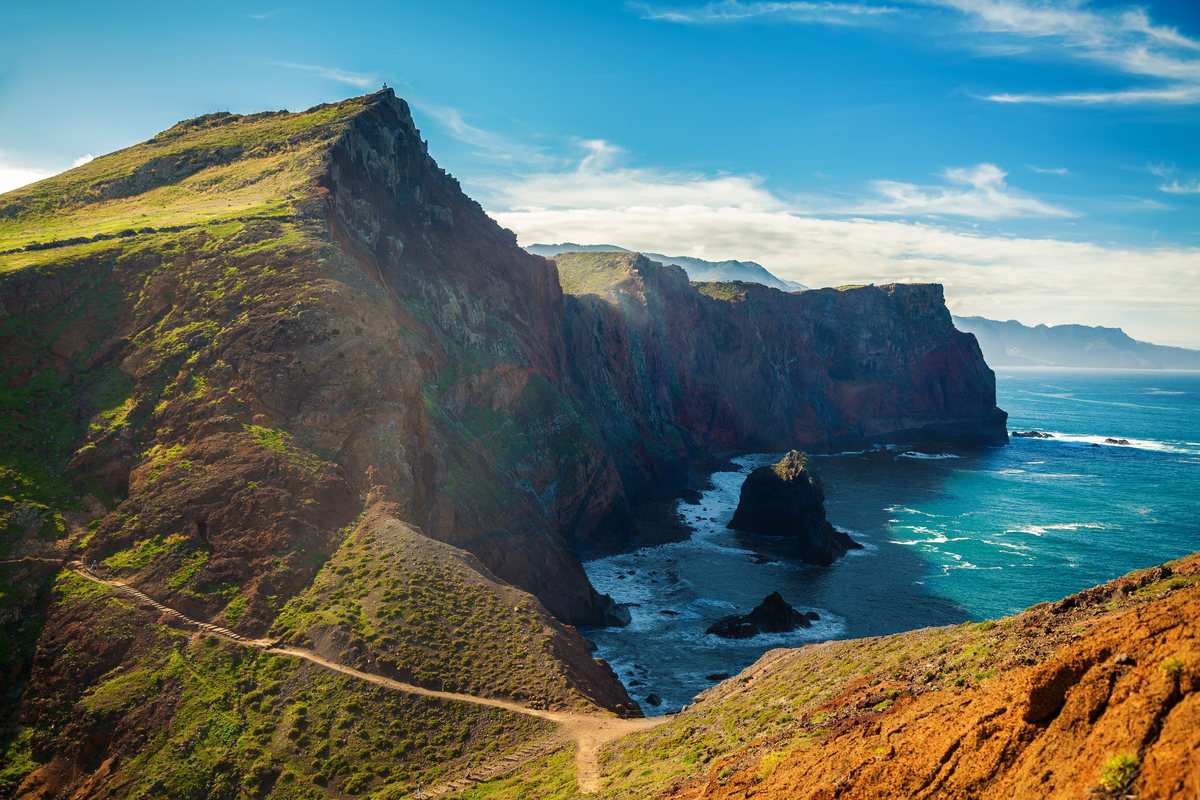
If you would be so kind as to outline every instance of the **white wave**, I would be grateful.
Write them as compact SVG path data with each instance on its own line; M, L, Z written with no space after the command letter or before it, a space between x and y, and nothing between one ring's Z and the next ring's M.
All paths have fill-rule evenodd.
M1091 529L1102 530L1106 528L1105 524L1084 522L1082 523L1065 523L1042 525L1035 525L1029 524L1007 529L1003 533L1019 533L1032 535L1040 537L1051 531L1073 531L1083 529Z
M1185 442L1173 444L1156 440L1131 438L1117 434L1077 434L1054 431L1046 431L1052 434L1053 438L1047 439L1023 439L1028 442L1052 443L1057 442L1078 445L1099 445L1103 447L1123 448L1163 452L1188 453L1196 453L1184 446L1200 447L1200 444ZM1106 441L1108 439L1123 440L1129 443L1122 445Z
M1144 394L1151 395L1183 395L1187 393L1183 391L1167 390L1158 389L1153 387L1150 387L1145 390Z
M940 515L935 514L903 506L895 505L884 508L885 511L893 513L898 513L902 512L912 514L920 515L933 518L938 518Z
M692 604L717 608L732 609L736 609L739 607L734 604L727 601L707 598L696 598Z
M932 454L922 453L913 451L909 451L897 455L897 458L907 458L929 460L954 459L962 458L962 456L944 453Z
M1015 543L992 541L994 540L983 539L982 541L987 544L999 547L1016 550L1029 551L1033 551L1032 547Z

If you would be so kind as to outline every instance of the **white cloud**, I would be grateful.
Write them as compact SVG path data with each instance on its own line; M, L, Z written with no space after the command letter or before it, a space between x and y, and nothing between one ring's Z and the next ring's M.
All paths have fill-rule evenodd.
M1164 184L1159 186L1160 191L1175 194L1187 194L1200 193L1200 180L1194 180L1189 183L1180 184L1177 179L1170 184Z
M1018 47L1039 43L1046 54L1072 56L1130 76L1154 79L1165 85L1108 91L1080 91L1049 94L1023 93L1000 93L986 96L982 99L1007 103L1114 104L1153 103L1188 104L1200 102L1200 43L1175 29L1154 24L1142 8L1089 8L1073 0L929 0L931 4L952 8L966 15L968 25L980 34L1011 38Z
M0 164L0 193L5 193L52 176L58 173L42 170L10 167Z
M426 101L418 97L409 96L408 101L412 106L433 119L437 126L454 138L476 147L476 154L492 159L530 166L548 166L555 161L541 151L525 142L513 140L494 132L482 129L467 122L463 112L458 109Z
M731 204L744 208L779 209L784 207L781 201L762 187L762 179L756 176L706 175L686 172L675 173L617 166L624 151L604 140L588 140L580 143L584 153L576 169L564 171L544 171L517 178L506 177L482 182L493 207L532 212L536 211L623 207L633 204L640 206L716 206Z
M860 3L812 2L742 2L722 0L701 5L681 7L626 3L645 19L690 24L729 24L754 20L798 24L862 24L887 20L902 12L904 19L921 15L920 5L949 9L961 15L950 31L943 20L927 12L920 19L922 36L952 36L955 43L965 43L986 56L1007 57L1043 56L1081 60L1138 80L1138 84L1116 90L1083 89L1058 93L1002 92L980 95L979 99L1003 103L1042 103L1088 105L1169 104L1200 104L1200 42L1168 26L1155 24L1144 9L1136 7L1089 7L1083 0L912 0L901 7ZM963 37L963 26L970 35Z
M999 94L977 96L981 99L1002 103L1071 104L1079 105L1132 104L1155 102L1170 104L1188 104L1200 102L1200 86L1192 86L1158 90L1135 90L1112 92L1085 92L1048 95L1028 94Z
M1168 165L1164 163L1153 164L1148 162L1146 166L1147 171L1154 175L1161 177L1165 177L1169 174L1174 172L1175 168L1174 164Z
M94 160L94 156L90 154L86 154L75 159L72 165L74 167L78 167L90 162Z
M1058 168L1043 168L1029 164L1029 169L1035 173L1044 174L1056 174L1066 178L1069 171L1066 167Z
M1073 212L1047 204L1008 186L1004 180L1007 174L996 165L984 163L968 168L945 169L943 177L955 187L931 187L885 180L873 181L872 186L882 200L863 203L851 209L852 213L874 216L950 216L992 220L1021 217L1053 216L1058 217L1076 216Z
M856 3L821 2L739 2L735 0L722 0L697 7L667 7L638 2L628 2L627 7L640 11L643 19L693 24L711 24L745 22L755 20L771 21L775 20L796 23L816 23L838 25L853 25L862 24L880 16L894 13L899 10L891 7Z
M353 86L360 89L367 89L380 86L381 82L379 77L375 74L358 73L330 67L267 60L263 62L268 65L309 72L323 78Z
M1133 335L1150 340L1200 342L1200 297L1193 291L1200 280L1200 248L1133 249L1057 239L1032 239L959 231L937 224L856 217L816 216L772 194L756 176L675 173L615 166L602 167L592 166L559 173L545 172L491 186L493 194L484 204L501 224L515 231L522 243L561 241L614 244L633 249L674 254L703 252L706 259L754 259L780 276L815 286L905 281L943 283L951 309L959 313L1057 323L1123 325ZM945 177L971 188L1001 186L1003 173L989 164L946 172Z

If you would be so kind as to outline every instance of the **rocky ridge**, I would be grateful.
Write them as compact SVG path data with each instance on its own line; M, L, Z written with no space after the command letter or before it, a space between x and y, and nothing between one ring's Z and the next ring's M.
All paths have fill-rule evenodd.
M0 197L0 339L7 387L0 401L0 570L7 584L0 613L23 621L0 638L7 717L6 760L35 766L55 757L56 790L125 796L149 789L152 771L187 752L198 780L270 794L287 773L339 793L382 784L381 768L340 737L336 686L302 676L287 684L285 705L270 700L282 666L248 664L190 641L54 573L73 554L174 609L250 637L274 629L354 665L389 670L436 687L450 681L500 695L613 708L633 705L606 667L591 661L573 625L618 621L617 608L590 587L575 551L622 536L631 503L679 488L690 459L716 447L755 447L789 438L812 444L912 435L956 435L999 443L993 382L970 340L943 329L940 289L895 287L793 296L749 285L693 287L678 268L658 268L643 259L616 292L611 268L602 275L606 296L564 295L555 263L523 252L431 158L403 102L388 91L295 114L211 115L184 122L144 143ZM468 596L498 615L511 603L525 619L484 625L496 648L541 651L512 661L530 687L503 680L479 652L457 663L464 608L449 601ZM406 782L431 773L453 747L444 737L420 751L413 726L391 740ZM319 709L323 736L339 745L310 763L320 746L287 706ZM405 605L433 583L449 604L425 611ZM716 368L725 343L745 364ZM407 726L422 713L402 702L397 720ZM755 341L779 344L746 361ZM686 342L689 320L704 336Z

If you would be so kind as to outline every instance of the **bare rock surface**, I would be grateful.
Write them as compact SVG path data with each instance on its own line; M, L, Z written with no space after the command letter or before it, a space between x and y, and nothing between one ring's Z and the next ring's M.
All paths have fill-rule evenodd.
M808 563L822 565L831 564L850 550L862 548L847 535L834 528L825 518L823 486L811 457L793 449L778 463L756 469L744 480L736 512L727 527L745 533L796 537L801 558Z

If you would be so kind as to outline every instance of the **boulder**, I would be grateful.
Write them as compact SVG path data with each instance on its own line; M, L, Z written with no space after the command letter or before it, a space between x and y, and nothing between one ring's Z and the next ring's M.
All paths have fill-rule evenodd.
M1026 432L1015 431L1010 434L1011 437L1024 438L1047 439L1054 438L1053 434L1035 430L1025 431Z
M836 530L825 518L823 487L812 459L806 454L793 449L778 463L756 469L746 479L742 486L738 506L728 528L747 533L796 537L802 561L813 564L829 565L852 549L861 549L861 545L855 542L846 534Z
M807 616L791 607L777 591L765 598L763 602L747 615L732 615L722 618L714 623L706 630L706 634L714 634L726 639L747 639L762 633L773 633L790 632L800 628L810 628L811 623Z

